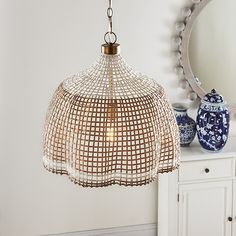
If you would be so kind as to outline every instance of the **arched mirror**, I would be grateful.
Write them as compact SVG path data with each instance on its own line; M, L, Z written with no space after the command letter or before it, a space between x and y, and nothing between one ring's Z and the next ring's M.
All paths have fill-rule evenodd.
M232 112L236 113L236 30L236 0L192 0L192 5L188 7L184 8L183 14L185 14L182 22L177 22L176 29L180 32L176 39L179 39L178 51L179 55L179 61L178 70L182 71L184 79L183 82L188 83L194 92L201 98L213 88L223 95L231 111Z

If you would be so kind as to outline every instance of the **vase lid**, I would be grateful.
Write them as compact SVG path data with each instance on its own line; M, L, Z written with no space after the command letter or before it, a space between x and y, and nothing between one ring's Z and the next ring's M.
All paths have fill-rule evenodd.
M217 92L215 89L212 89L211 92L206 94L203 98L203 102L211 103L216 104L222 104L224 103L224 99L223 96L218 93Z

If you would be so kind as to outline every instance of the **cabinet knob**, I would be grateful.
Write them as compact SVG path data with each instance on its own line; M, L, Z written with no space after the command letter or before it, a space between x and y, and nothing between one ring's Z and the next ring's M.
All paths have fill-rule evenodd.
M232 217L228 217L228 221L231 222L233 221L233 218Z
M209 173L210 171L207 167L205 170L205 173Z

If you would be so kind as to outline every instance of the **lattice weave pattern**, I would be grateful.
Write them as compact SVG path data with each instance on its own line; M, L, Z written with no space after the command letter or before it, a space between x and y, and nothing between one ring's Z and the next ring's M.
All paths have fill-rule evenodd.
M177 168L179 164L179 141L178 130L173 112L162 87L147 77L134 72L124 61L120 55L102 55L99 61L90 69L78 75L68 78L59 86L54 95L47 114L44 136L44 154L43 161L46 169L57 174L67 174L74 183L87 187L100 187L115 184L130 186L145 185L156 179L158 173L168 172Z

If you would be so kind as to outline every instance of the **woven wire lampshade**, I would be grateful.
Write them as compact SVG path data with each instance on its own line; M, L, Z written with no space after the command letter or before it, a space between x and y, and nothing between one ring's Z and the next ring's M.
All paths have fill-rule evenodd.
M177 168L179 164L179 136L175 118L170 104L162 87L153 80L139 73L134 72L126 63L119 54L119 44L109 43L102 46L103 52L98 62L89 69L79 74L68 78L59 85L53 97L48 110L45 126L44 139L44 151L43 162L46 169L54 173L67 175L75 183L85 187L101 187L116 184L127 186L135 186L147 184L156 179L158 174L171 171Z

